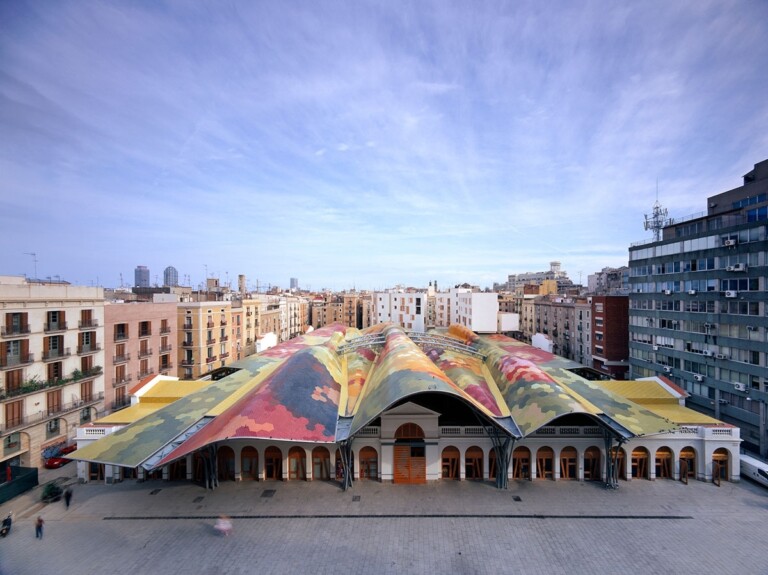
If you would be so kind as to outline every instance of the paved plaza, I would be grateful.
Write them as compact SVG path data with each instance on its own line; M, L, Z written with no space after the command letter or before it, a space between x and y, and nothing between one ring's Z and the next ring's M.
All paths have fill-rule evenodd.
M74 487L73 505L66 511L63 501L46 505L37 502L42 486L1 506L0 513L16 512L12 533L0 542L0 571L5 575L144 573L224 574L353 573L581 574L768 574L765 543L768 538L768 490L751 483L715 485L697 482L643 481L622 482L618 490L607 490L598 484L571 482L511 482L508 490L471 482L443 482L420 486L402 486L358 481L350 491L342 492L334 483L274 482L226 483L211 492L193 484L158 482L77 485L72 464L58 471L58 483ZM218 514L231 515L235 527L231 537L220 537L212 527ZM45 521L44 540L35 540L33 522L41 514Z

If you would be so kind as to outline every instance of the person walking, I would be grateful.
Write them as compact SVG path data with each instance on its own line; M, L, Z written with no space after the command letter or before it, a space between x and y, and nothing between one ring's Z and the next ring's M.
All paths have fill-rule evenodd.
M66 509L69 509L73 493L71 488L69 487L68 486L64 493L64 498Z
M36 519L35 526L36 538L42 539L43 537L43 529L44 521L42 517L43 516L38 516L37 521Z

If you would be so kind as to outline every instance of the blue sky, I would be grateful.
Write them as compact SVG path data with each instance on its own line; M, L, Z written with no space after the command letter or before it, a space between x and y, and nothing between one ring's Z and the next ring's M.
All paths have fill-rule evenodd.
M626 265L628 244L649 237L642 223L657 197L674 217L704 211L706 197L741 185L741 176L768 156L768 2L588 2L312 1L266 2L26 2L2 0L0 4L0 220L4 248L0 253L0 274L34 274L32 252L37 254L37 273L87 285L132 284L135 265L149 266L153 283L170 264L197 286L207 274L236 285L237 274L245 273L249 284L288 286L290 276L311 289L383 288L398 284L425 286L432 279L445 286L466 282L486 287L512 273L544 270L556 259L575 281L606 266Z

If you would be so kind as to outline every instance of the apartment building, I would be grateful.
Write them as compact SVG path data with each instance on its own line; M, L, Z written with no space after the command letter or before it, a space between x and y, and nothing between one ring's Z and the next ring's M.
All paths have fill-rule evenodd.
M202 302L181 302L177 306L178 346L178 377L182 379L197 379L205 376L216 368L223 367L234 361L232 353L230 333L231 317L231 301L204 301Z
M427 300L427 293L418 291L389 291L385 292L375 292L374 297L376 308L376 318L375 323L382 323L391 322L411 331L424 332L426 324Z
M768 435L766 431L768 312L767 280L768 248L768 160L764 160L745 175L740 187L708 197L706 211L692 216L659 222L654 239L630 246L629 342L631 378L664 375L689 393L687 405L719 419L740 426L744 447L768 457Z
M74 439L76 425L89 421L104 410L104 305L102 288L74 286L64 282L44 282L16 276L0 276L0 400L2 404L0 427L3 446L1 457L3 472L7 466L42 467L45 451Z
M455 290L455 315L453 323L464 326L476 333L496 333L498 329L498 317L499 311L498 294L491 292L483 292L464 290Z
M105 353L104 365L105 379L105 405L108 410L120 409L130 405L128 390L130 386L150 375L158 373L176 375L176 347L178 340L177 313L177 304L173 302L154 303L148 302L106 302L104 308Z
M628 351L628 298L625 294L611 296L592 296L588 298L591 305L592 327L591 367L615 379L623 380L628 378L629 372Z

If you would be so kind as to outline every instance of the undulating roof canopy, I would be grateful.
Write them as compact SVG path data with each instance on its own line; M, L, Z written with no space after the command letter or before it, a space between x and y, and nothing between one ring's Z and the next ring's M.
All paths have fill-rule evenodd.
M380 324L362 331L333 324L232 364L238 370L201 388L197 385L181 398L144 416L132 423L72 454L72 458L131 467L156 468L210 444L233 439L261 439L328 444L350 439L387 410L411 397L427 394L443 394L465 403L484 421L509 437L522 438L566 414L584 413L623 438L672 430L676 427L673 422L597 382L584 379L571 371L580 365L501 335L481 336L459 326L426 334L410 333L392 324ZM181 390L188 382L175 383Z

